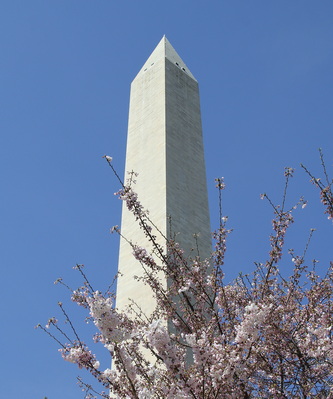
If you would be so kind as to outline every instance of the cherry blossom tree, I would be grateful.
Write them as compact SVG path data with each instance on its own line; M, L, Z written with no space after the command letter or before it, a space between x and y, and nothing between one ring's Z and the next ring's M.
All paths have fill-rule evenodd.
M294 207L286 208L286 196L293 169L285 168L286 183L281 206L276 206L265 193L260 197L269 202L274 212L273 231L270 237L270 251L266 262L257 264L252 275L240 276L231 283L226 283L223 272L227 237L230 232L226 225L228 219L221 214L219 227L213 234L215 247L210 259L188 258L174 240L165 238L167 250L163 250L156 238L156 228L136 195L132 177L121 188L117 195L125 202L154 248L151 252L132 243L133 255L141 264L145 273L142 279L152 290L156 299L156 310L148 317L133 303L123 313L115 307L115 295L111 292L104 294L93 290L81 265L76 266L84 281L83 286L71 292L71 299L85 309L97 328L95 341L102 343L112 357L112 368L101 369L98 359L79 337L63 305L59 304L65 318L72 330L67 334L55 318L51 318L46 327L38 326L58 341L62 358L90 372L103 387L101 391L79 380L86 392L86 397L110 397L145 399L165 398L172 399L253 398L333 398L333 261L328 267L326 275L321 277L315 271L315 260L311 266L305 263L305 255L314 230L309 233L309 241L303 253L299 255L289 250L292 269L291 277L284 276L279 269L287 230L294 221L293 213L297 207L305 207L306 201L302 198ZM316 178L304 167L318 189L328 217L333 218L332 184L324 167L326 183ZM225 182L220 178L215 181L221 203ZM111 157L105 156L107 162L117 176ZM167 289L160 279L161 274L169 281ZM122 234L116 226L113 231ZM60 278L59 283L66 285Z

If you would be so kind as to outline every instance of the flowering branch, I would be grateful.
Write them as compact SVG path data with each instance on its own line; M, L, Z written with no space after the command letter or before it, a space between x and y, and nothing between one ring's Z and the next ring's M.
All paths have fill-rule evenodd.
M123 312L115 308L115 293L94 291L80 265L76 266L84 281L83 286L74 291L64 284L72 293L72 300L87 309L98 331L93 340L101 343L112 356L112 368L103 369L96 357L80 339L64 308L59 305L72 333L64 333L52 317L47 325L68 342L54 337L45 327L40 328L53 337L60 346L63 358L90 372L102 386L118 398L155 399L201 399L270 397L275 398L333 398L333 263L331 263L325 276L320 278L313 267L310 271L305 261L314 230L311 230L302 255L298 255L291 249L287 261L283 256L287 231L294 220L293 212L299 206L305 207L306 201L302 198L290 209L286 208L287 191L294 169L285 168L286 180L281 205L275 205L266 194L261 195L272 205L274 216L269 255L266 262L257 264L252 275L239 275L235 281L225 284L223 267L225 263L226 239L231 230L227 229L227 217L222 214L222 190L226 189L223 179L217 179L216 184L219 194L219 228L214 233L215 249L210 259L187 258L173 237L164 237L166 249L161 246L157 236L158 230L149 217L133 189L135 174L131 173L127 183L123 184L113 167L111 157L104 156L122 186L118 194L132 213L153 248L150 252L145 248L129 241L135 257L144 271L141 279L151 288L156 299L156 307L151 315L144 314L138 305L132 302ZM314 179L328 214L332 215L332 202L331 183L324 168L327 186ZM289 278L282 276L279 265L282 261L291 264L293 270ZM79 380L87 398L93 398L99 391ZM103 390L99 395L104 398L109 397ZM115 231L122 235L117 226ZM162 281L168 281L167 288ZM305 169L313 181L313 176Z

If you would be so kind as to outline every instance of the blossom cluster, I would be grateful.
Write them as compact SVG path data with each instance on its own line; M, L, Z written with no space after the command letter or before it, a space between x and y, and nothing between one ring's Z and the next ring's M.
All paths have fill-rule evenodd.
M67 361L77 364L79 368L83 368L90 369L90 368L97 369L100 365L98 361L96 360L94 355L81 343L76 343L72 345L67 344L67 347L59 349L61 353L63 358Z

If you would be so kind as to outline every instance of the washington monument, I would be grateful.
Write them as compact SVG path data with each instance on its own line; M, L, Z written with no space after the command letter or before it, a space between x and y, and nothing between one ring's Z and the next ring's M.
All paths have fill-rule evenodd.
M158 239L161 246L165 248L165 237L176 236L176 240L189 256L195 256L199 252L201 258L209 257L211 250L211 234L209 216L199 97L198 83L188 68L164 36L131 84L130 102L125 170L138 173L134 190L145 209L149 210L149 216L162 234ZM131 246L125 239L121 239L120 246L116 305L118 309L123 309L133 300L147 316L153 311L155 304L150 288L134 278L143 274L140 262L133 257ZM127 209L124 202L122 212L121 231L123 236L134 244L151 250L151 245L145 237L134 217Z

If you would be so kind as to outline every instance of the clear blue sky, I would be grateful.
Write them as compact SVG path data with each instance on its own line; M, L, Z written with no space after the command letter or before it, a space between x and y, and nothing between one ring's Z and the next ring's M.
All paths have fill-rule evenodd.
M225 194L224 209L234 230L231 237L226 269L229 280L241 271L250 271L254 261L264 261L268 250L271 214L268 204L258 198L265 191L277 202L283 189L283 168L288 165L297 168L290 195L292 201L302 194L310 201L308 207L295 214L299 221L290 232L290 246L301 253L311 227L318 228L308 258L319 258L322 270L332 255L332 223L328 222L317 200L318 195L299 166L302 161L315 173L321 175L317 148L322 147L332 172L333 133L333 2L329 0L232 1L212 0L207 2L191 0L146 1L82 0L3 0L0 6L0 127L1 218L0 229L2 279L1 302L1 398L50 399L70 399L83 397L74 380L79 373L75 366L63 362L54 343L32 327L58 313L56 302L67 298L67 292L52 282L60 275L76 288L80 281L71 267L82 262L95 286L103 289L116 272L118 241L108 233L111 226L120 222L120 202L112 195L119 187L102 157L106 153L113 156L115 166L123 174L130 83L164 33L199 81L200 86L208 182L213 226L216 226L217 194L214 189L213 178L224 175L228 188ZM286 258L281 266L288 272L289 262ZM80 311L74 318L78 322L83 315ZM78 311L69 305L70 312Z

